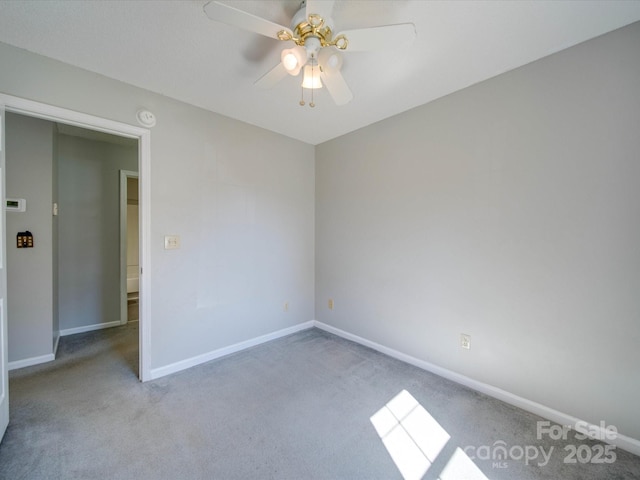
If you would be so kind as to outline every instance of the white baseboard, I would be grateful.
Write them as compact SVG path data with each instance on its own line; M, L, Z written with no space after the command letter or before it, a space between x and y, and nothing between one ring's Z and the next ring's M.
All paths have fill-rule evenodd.
M115 327L121 325L120 319L116 321L102 323L83 326L60 330L60 336L65 336L74 334L87 332L101 329Z
M313 320L313 326L346 339L370 348L407 363L428 371L445 378L532 413L562 425L574 425L578 422L586 426L587 431L599 433L599 438L608 438L601 426L590 424L570 415L516 395L496 387L473 379L423 360L411 356L329 325L318 321ZM618 433L615 438L607 442L631 453L640 456L640 440L635 439Z
M55 338L53 345L53 353L36 357L29 358L12 362L8 362L8 367L7 365L9 371L17 369L35 365L48 362L55 360L59 343L60 335L59 333Z
M9 371L48 362L55 360L55 355L53 353L49 354L10 362L8 362L8 369Z
M171 374L181 371L206 362L270 341L304 330L311 328L315 326L314 321L309 321L268 334L257 337L238 343L196 356L167 365L159 368L151 369L150 380L156 379Z

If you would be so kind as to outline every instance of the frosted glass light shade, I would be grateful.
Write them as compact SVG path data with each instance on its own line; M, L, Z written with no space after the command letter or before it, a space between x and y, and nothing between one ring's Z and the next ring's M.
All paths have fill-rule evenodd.
M323 48L320 52L318 59L319 64L323 69L325 73L332 73L341 69L342 63L342 56L339 51L334 48Z
M290 75L294 76L298 75L304 64L307 61L306 56L306 52L303 47L298 46L290 49L284 49L281 53L281 60L282 64L285 69Z
M302 86L303 88L312 89L322 88L322 83L320 77L320 70L318 66L305 65L303 71L303 79Z
M298 61L296 57L293 53L289 53L284 56L283 57L282 61L284 66L286 70L290 71L295 69L298 65Z

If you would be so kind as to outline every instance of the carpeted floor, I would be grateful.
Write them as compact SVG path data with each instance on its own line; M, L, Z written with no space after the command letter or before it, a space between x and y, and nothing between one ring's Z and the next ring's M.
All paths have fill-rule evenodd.
M127 315L128 321L137 321L139 318L139 295L136 291L135 293L128 293L127 308Z
M542 419L424 371L314 328L143 385L137 379L137 322L127 326L63 337L55 362L10 372L10 425L0 448L0 479L265 479L386 479L418 477L447 480L474 479L640 479L640 458L618 449L607 453L616 457L612 463L592 463L603 459L601 443L577 441L571 436L564 442L536 438L536 422ZM500 445L507 448L507 458L483 459L500 452ZM540 448L549 454L545 464ZM571 448L581 452L572 458ZM475 466L464 452L475 458Z

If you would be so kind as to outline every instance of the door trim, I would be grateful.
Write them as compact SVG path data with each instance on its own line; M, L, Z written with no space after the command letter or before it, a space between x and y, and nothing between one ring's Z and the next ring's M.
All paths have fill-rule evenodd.
M150 205L150 169L151 165L150 146L151 130L143 128L91 115L83 113L0 93L0 108L4 107L5 111L48 120L121 136L138 139L139 201L140 233L140 263L141 273L140 277L139 350L139 377L142 382L151 380L151 319L150 312L151 290L150 274L151 270L150 239L151 212ZM6 227L3 215L0 231L4 232ZM142 272L147 272L143 277Z
M0 201L3 203L0 206L0 442L4 436L9 422L9 398L8 369L7 312L5 299L7 291L6 284L6 243L7 243L5 210L4 206L6 201L5 184L5 110L3 105L0 101Z

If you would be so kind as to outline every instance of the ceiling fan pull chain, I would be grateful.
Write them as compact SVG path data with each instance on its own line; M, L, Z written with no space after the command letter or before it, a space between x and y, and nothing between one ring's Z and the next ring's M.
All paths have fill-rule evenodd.
M304 89L301 85L301 99L299 103L301 107L305 105L304 96Z

